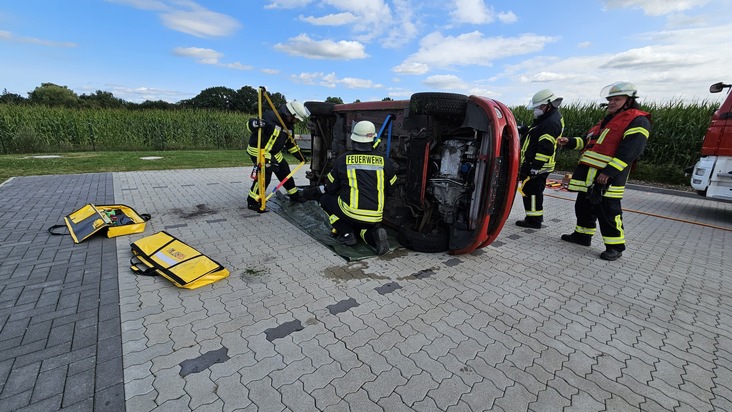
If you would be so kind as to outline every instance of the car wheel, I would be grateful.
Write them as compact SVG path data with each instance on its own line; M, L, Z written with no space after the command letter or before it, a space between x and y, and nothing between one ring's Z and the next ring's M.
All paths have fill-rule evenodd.
M333 114L335 105L333 103L312 101L309 101L304 104L306 108L310 111L311 115L320 116L329 116Z
M432 253L442 252L448 250L449 244L449 233L445 230L441 230L435 233L421 233L406 227L402 227L399 231L397 239L399 243L408 248L417 252Z
M423 92L412 94L410 101L410 111L415 114L428 115L447 115L462 114L466 111L468 99L466 95L450 93Z

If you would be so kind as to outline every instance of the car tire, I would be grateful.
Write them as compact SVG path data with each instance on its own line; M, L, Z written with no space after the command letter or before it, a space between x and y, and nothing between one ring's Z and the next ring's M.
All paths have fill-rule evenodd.
M422 115L447 115L464 114L467 107L468 98L466 95L451 93L421 92L413 94L410 99L410 111L415 114Z
M326 102L309 101L304 104L306 108L310 111L311 115L320 116L329 116L333 114L335 104Z
M437 233L421 233L406 227L402 227L399 231L397 239L401 245L418 252L431 253L445 252L449 247L449 233L445 230L438 231Z

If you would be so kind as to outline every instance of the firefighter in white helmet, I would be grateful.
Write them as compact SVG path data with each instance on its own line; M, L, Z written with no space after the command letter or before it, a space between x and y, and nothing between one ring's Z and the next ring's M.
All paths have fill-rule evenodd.
M569 185L569 190L577 192L575 211L577 222L573 233L562 235L562 240L586 246L590 245L598 221L606 250L599 256L605 260L613 261L622 256L622 252L626 249L622 216L621 201L631 167L644 150L651 130L650 113L641 110L637 101L638 95L636 86L630 82L620 81L609 85L602 89L601 96L607 100L607 115L590 130L585 137L560 138L557 143L573 150L583 150Z
M543 194L548 176L554 169L557 140L562 134L564 127L564 121L559 109L563 98L557 96L549 88L536 92L526 108L533 110L534 121L522 139L521 156L521 163L519 171L519 179L521 183L522 198L526 217L516 222L518 226L537 229L541 228L544 217L543 202Z
M381 256L390 250L386 231L381 225L386 197L391 193L396 177L391 164L381 153L374 151L375 125L369 121L360 121L354 125L350 137L353 149L344 153L335 160L332 170L327 175L327 185L308 188L302 192L307 199L319 200L321 206L327 213L337 239L340 243L349 246L357 245L356 233Z
M285 125L279 121L274 111L270 109L264 113L261 121L255 118L248 120L247 127L251 133L247 150L256 168L258 151L258 128L262 128L262 136L261 145L264 150L265 164L265 189L270 183L273 172L279 180L283 181L290 173L290 167L283 154L284 149L301 160L307 161L295 141L289 137L286 128L294 138L294 127L297 122L305 120L310 114L308 109L301 102L293 101L281 105L278 112ZM261 212L260 203L265 194L259 192L258 182L254 180L247 198L247 208ZM305 200L297 189L293 176L283 184L283 186L292 202L304 202Z

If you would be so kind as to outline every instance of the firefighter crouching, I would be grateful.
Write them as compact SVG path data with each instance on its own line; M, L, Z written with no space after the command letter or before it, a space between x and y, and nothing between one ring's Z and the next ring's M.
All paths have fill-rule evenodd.
M327 185L307 188L302 193L307 200L319 200L321 206L329 216L330 222L339 243L349 246L356 245L358 241L354 233L358 231L360 237L381 256L390 250L386 231L381 225L385 200L391 192L396 179L391 163L383 155L372 151L376 134L374 124L369 121L360 121L354 125L350 138L354 149L341 155L337 158L331 171L327 176Z
M601 95L608 100L607 116L592 128L584 138L559 138L558 144L574 150L583 150L567 189L577 192L575 211L577 222L574 233L561 235L562 240L586 246L590 246L598 220L606 250L600 254L601 259L613 261L621 257L626 247L622 217L621 201L632 163L640 156L644 149L651 130L650 114L639 109L637 90L636 86L628 82L617 82L603 88Z
M261 146L264 151L265 165L264 171L265 175L265 189L270 183L273 172L281 183L290 173L290 167L282 152L286 149L291 154L303 161L307 161L294 140L290 135L294 137L294 126L299 121L304 121L310 114L308 109L301 102L293 101L280 106L278 112L284 123L285 128L291 132L289 136L273 110L269 110L264 113L261 121L255 118L248 120L247 127L251 133L247 149L247 153L251 156L255 169L259 174L258 165L258 133L257 129L262 128ZM260 202L267 193L259 193L259 185L255 178L248 195L247 202L247 208L260 212ZM293 176L282 184L292 202L304 202L305 200L297 189Z

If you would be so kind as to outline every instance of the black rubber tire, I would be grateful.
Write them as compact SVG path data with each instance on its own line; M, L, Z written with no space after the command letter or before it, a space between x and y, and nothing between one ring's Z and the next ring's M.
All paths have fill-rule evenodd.
M437 253L446 251L449 247L449 233L446 231L441 231L437 233L420 233L409 228L403 227L399 231L397 239L401 244L409 249L419 252L430 253Z
M415 114L422 115L449 115L464 114L467 108L468 97L466 95L451 93L425 92L413 94L410 99L410 111Z
M329 116L333 114L335 104L326 102L309 101L304 103L305 107L310 111L311 115L318 116Z

